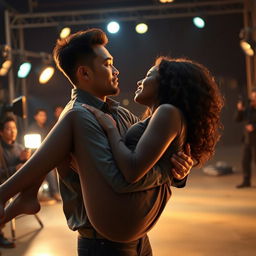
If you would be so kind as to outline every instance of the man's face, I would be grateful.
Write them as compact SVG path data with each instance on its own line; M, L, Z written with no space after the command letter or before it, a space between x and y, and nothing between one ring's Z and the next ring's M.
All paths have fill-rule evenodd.
M98 45L94 47L94 51L97 56L94 60L93 62L92 75L91 91L93 95L102 99L109 95L115 95L119 93L118 81L118 77L119 72L113 65L113 58L105 47L101 45Z
M46 123L47 119L47 115L45 111L39 111L34 117L34 118L38 124L39 123L40 125L44 125Z
M252 92L251 95L250 99L251 101L251 106L255 108L256 108L256 92Z
M17 130L16 123L14 121L10 121L6 123L5 123L3 131L0 132L1 135L3 140L8 143L12 143L16 140L17 134Z

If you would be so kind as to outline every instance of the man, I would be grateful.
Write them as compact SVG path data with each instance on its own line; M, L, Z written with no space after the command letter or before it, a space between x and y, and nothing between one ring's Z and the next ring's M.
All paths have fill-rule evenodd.
M0 142L0 164L1 162L0 173L1 183L9 177L14 173L27 161L31 154L30 150L26 150L22 145L16 142L17 134L17 128L15 120L11 117L7 117L0 125L0 133L1 137ZM7 248L14 248L15 246L14 242L10 242L5 238L1 227L0 234L0 247Z
M34 118L34 122L29 126L28 131L30 133L40 134L41 136L41 141L43 141L47 135L50 129L47 124L47 111L44 109L40 108L35 111ZM48 198L41 195L40 198L41 201L47 201L51 199L55 200L55 201L60 203L61 199L59 191L57 179L57 175L55 169L48 174L47 173L46 180L48 184L50 198Z
M86 103L109 113L113 116L117 123L121 135L124 135L127 129L139 119L125 109L120 107L117 102L106 97L110 95L115 95L119 93L118 80L118 71L113 65L113 58L105 47L107 40L106 35L101 30L93 29L87 31L74 34L64 40L57 41L54 51L54 58L58 67L69 80L75 88L72 92L71 100L67 105L62 114L60 120L68 115L72 118L74 130L72 139L74 147L80 149L73 152L78 163L80 171L80 176L84 172L91 171L100 173L117 193L123 193L135 191L141 191L166 182L162 176L157 171L157 167L153 168L146 176L142 182L131 184L126 184L124 180L116 180L116 172L118 172L108 161L114 162L107 139L104 133L97 128L99 126L96 121L89 120L88 113L81 107L82 103ZM83 201L79 177L75 172L71 172L66 161L59 168L61 193L63 201L64 212L66 216L68 224L71 230L77 230L79 234L78 245L78 256L89 255L152 255L151 248L147 236L131 243L116 243L105 239L95 231L88 219L85 208L81 202ZM192 161L189 157L181 155L185 158L178 160L181 162L174 161L177 170L172 173L177 178L176 185L182 187L186 180L182 180L192 166Z
M52 121L51 128L55 125L59 118L64 108L64 107L59 105L55 107L54 110L54 120Z
M245 107L243 103L240 100L237 104L237 108L236 121L240 122L244 121L245 122L244 129L243 142L244 144L243 149L242 162L243 176L243 180L241 184L237 185L237 188L243 188L250 187L251 185L251 180L252 172L251 167L253 160L256 165L256 89L253 89L250 94L250 99L249 106Z

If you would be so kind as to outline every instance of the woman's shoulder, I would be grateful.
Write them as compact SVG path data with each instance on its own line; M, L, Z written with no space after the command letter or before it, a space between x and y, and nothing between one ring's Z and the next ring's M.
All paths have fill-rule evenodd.
M178 118L180 119L182 114L180 110L175 106L170 104L160 104L162 105L158 106L154 113L154 115L158 115L163 117L164 118L172 119L173 118Z

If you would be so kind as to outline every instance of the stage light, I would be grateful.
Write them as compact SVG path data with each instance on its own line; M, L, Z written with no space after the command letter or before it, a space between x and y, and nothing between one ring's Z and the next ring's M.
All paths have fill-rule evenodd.
M5 60L2 64L1 68L0 69L0 76L5 76L8 72L12 64L12 61L10 60Z
M256 28L245 28L241 30L239 36L241 40L240 41L240 45L245 54L249 56L254 56L256 47L256 41L252 39L252 31L256 29Z
M169 3L174 2L174 0L159 0L160 3Z
M30 62L23 62L20 66L17 74L18 76L18 78L26 78L29 74L31 70L32 65L31 64Z
M205 21L200 17L194 17L193 20L194 25L199 28L204 28L205 26Z
M70 35L71 31L72 30L68 27L64 27L64 29L63 27L60 33L60 38L63 39Z
M114 34L118 32L120 28L119 22L118 24L116 21L112 21L108 23L107 28L108 32Z
M143 34L147 32L148 31L148 27L146 23L138 23L135 28L136 32L140 34Z
M24 142L25 148L32 149L36 149L40 147L41 143L41 135L39 134L26 134L24 137Z
M11 49L8 45L4 45L0 47L1 48L0 65L0 76L4 76L7 75L8 72L11 67L12 63L11 59L10 61L10 56L11 52L10 54Z
M48 82L51 78L53 75L55 71L54 67L53 67L49 65L47 66L45 66L42 70L39 76L39 82L40 84L44 84Z

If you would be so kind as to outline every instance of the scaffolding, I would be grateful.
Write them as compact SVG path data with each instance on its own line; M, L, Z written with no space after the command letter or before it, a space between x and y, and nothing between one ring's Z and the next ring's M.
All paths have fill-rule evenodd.
M109 21L110 18L119 21L137 21L141 19L145 20L166 19L198 16L221 15L239 13L243 13L244 21L244 26L256 26L255 21L256 0L228 0L224 1L210 1L187 3L175 3L164 5L152 5L128 7L112 8L70 11L34 13L33 12L22 14L6 10L5 13L5 22L6 44L10 46L13 49L27 56L31 55L40 57L40 53L34 53L24 50L24 29L40 28L45 27L57 27L60 25L83 25L96 24ZM248 91L255 86L256 81L255 77L256 71L256 56L252 57L246 56L247 85ZM11 69L8 74L9 101L11 102L14 98L14 78L13 69ZM22 94L26 96L26 79L22 79Z

